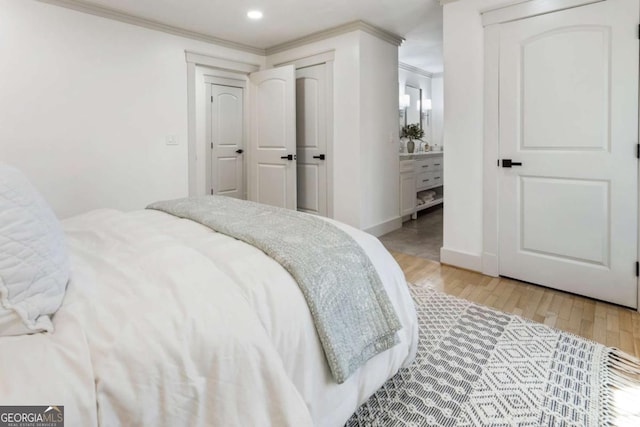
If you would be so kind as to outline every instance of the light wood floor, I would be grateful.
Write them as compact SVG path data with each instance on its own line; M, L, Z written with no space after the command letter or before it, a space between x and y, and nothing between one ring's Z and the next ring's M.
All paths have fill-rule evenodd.
M617 347L630 354L640 357L640 314L633 310L602 302L534 285L503 278L496 278L439 264L440 263L402 253L391 251L403 270L408 281L418 284L429 283L446 293L506 312L513 313L553 327L579 335L611 347Z

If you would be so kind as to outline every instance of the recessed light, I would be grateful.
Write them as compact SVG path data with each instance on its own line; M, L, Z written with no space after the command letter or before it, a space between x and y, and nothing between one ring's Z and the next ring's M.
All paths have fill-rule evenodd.
M257 10L252 10L247 13L247 17L253 20L258 20L262 18L263 17L263 13L261 11Z

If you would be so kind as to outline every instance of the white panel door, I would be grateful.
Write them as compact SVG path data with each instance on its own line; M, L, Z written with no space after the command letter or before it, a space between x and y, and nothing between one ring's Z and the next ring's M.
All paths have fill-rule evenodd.
M500 168L499 191L499 270L502 275L635 308L637 304L637 283L635 265L637 259L638 167L635 151L638 140L638 43L637 36L639 4L637 0L610 0L603 2L504 24L500 27L500 158L523 164Z
M251 111L250 118L251 138L248 165L248 198L253 201L296 210L296 148L295 71L293 65L251 73L250 78L250 93Z
M298 210L323 216L327 216L327 159L326 86L326 64L321 64L296 70L296 104L297 136L297 206Z
M243 88L211 84L211 91L211 177L212 193L237 198L245 198L243 164L244 164L243 93Z

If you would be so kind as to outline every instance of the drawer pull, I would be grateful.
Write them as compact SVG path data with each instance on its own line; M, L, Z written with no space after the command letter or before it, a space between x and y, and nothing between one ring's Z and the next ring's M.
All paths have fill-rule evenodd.
M428 165L422 165L422 168L427 168L430 166Z
M434 166L439 166L442 164L434 163Z
M429 179L425 179L421 181L424 182L422 183L427 182L429 181Z
M437 180L441 178L439 177L435 177L436 178L433 178Z

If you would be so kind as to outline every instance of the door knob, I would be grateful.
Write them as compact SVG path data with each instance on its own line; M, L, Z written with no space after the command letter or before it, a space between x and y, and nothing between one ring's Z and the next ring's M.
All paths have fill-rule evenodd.
M321 154L317 156L313 156L314 160L315 159L325 160L325 154Z
M243 149L239 149L235 151L237 154L241 154L245 151Z
M284 159L291 161L295 158L294 157L292 154L290 154L286 156L282 156L279 158Z
M522 166L522 163L520 162L514 162L510 159L502 159L502 167L505 168L510 168L513 166Z

